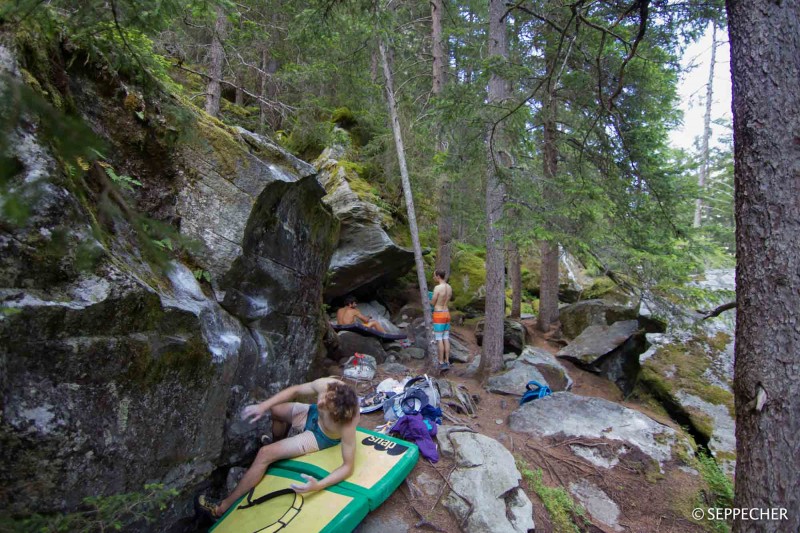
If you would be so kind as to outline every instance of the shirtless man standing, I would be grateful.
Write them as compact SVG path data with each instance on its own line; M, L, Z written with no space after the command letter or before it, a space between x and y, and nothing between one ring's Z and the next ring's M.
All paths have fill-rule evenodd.
M450 324L450 317L448 304L452 297L452 287L446 282L446 271L439 269L434 272L434 279L437 284L433 291L431 302L434 308L433 313L433 320L434 336L437 343L439 367L440 371L449 369L450 344L449 338Z
M385 334L385 330L378 321L364 315L358 310L356 298L352 296L348 296L345 300L345 305L337 311L337 323L340 325L347 325L354 324L357 319L364 323L364 327L376 330Z

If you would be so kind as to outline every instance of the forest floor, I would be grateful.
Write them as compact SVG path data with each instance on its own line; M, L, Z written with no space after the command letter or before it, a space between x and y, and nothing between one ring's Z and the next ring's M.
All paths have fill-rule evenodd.
M674 533L692 531L706 531L705 527L688 519L692 508L697 506L697 499L702 483L697 474L684 469L673 468L662 471L648 457L637 451L632 451L622 456L619 464L612 469L599 468L575 456L567 445L577 441L561 437L538 439L513 432L508 427L508 416L518 407L518 397L488 393L476 379L467 376L466 364L456 364L442 377L464 386L477 402L477 412L473 417L458 415L473 429L502 443L518 461L526 463L531 471L541 470L544 486L568 488L571 483L581 480L589 480L609 495L620 508L618 531ZM392 533L404 531L432 531L457 532L461 530L456 520L442 505L448 489L446 481L455 467L453 459L442 457L434 464L422 458L407 479L383 505L372 513L356 531L360 533ZM623 401L622 394L612 382L561 361L574 381L571 392L579 395L600 397L639 411L662 423L678 429L669 417L652 409L645 403L632 400ZM579 529L568 528L552 523L544 502L526 479L521 484L533 505L537 533L570 531L607 532L615 531L602 523L593 523L573 513L571 519ZM526 324L529 335L528 343L555 353L561 347L542 336L530 322ZM480 350L471 327L453 327L454 333L468 344L473 358ZM384 423L382 411L362 416L361 425L370 429ZM387 377L403 378L380 371L373 381L372 387ZM597 446L603 443L581 440L580 445ZM435 491L419 485L435 485ZM422 371L406 363L414 371Z

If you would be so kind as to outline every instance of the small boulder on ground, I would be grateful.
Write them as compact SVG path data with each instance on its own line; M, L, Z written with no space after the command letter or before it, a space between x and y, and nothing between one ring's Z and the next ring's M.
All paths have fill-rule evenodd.
M532 504L519 484L521 477L511 453L501 444L492 438L473 432L466 427L442 427L437 436L443 454L454 459L456 466L450 477L450 489L444 499L444 505L463 526L464 532L475 533L489 531L500 533L525 533L535 528Z
M608 526L615 531L622 531L622 527L618 523L620 512L618 505L601 489L587 480L584 479L577 482L570 483L569 488L571 494L577 499L580 504L591 516L595 521L599 521Z
M338 353L340 359L352 357L356 353L361 353L371 355L380 363L386 361L386 354L379 339L375 337L367 335L363 335L357 332L349 331L342 331L338 333L339 344Z

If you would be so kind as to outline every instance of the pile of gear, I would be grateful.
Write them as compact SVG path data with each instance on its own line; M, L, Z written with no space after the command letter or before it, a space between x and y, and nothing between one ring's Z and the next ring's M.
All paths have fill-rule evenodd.
M442 423L442 412L440 406L440 395L437 383L426 375L407 377L401 382L389 377L378 385L375 391L360 399L361 413L368 413L382 409L387 423L376 429L382 432L395 435L417 444L423 457L435 463L440 458L433 437L437 434L438 425Z

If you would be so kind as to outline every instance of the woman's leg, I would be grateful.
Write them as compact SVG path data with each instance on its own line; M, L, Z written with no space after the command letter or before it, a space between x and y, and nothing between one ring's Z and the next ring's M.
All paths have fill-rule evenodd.
M294 401L274 406L271 410L272 432L273 442L281 440L287 437L289 430L292 424L293 409L295 405Z
M282 459L296 457L319 450L315 436L308 430L300 434L262 447L259 451L253 463L231 494L220 503L216 510L216 515L220 516L242 496L248 492L260 482L270 464Z

